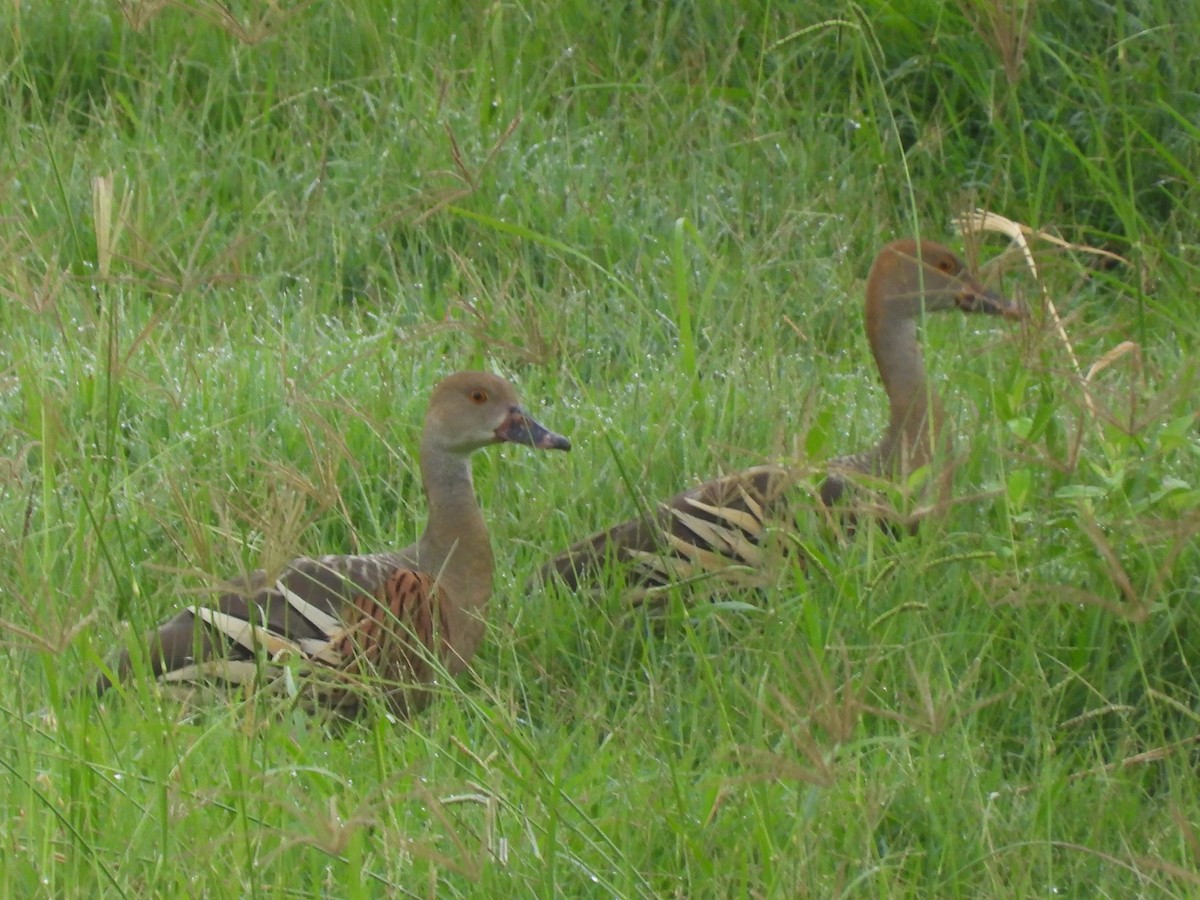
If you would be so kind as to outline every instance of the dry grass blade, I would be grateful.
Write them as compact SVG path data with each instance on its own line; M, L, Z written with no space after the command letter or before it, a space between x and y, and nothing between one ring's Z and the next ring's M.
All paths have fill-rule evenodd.
M1200 742L1200 736L1193 736L1170 745L1158 747L1109 763L1083 771L1071 773L1066 780L1073 782L1103 776L1156 762L1160 762L1173 756L1183 749L1193 747ZM1037 785L1022 785L1015 790L1016 795L1024 795L1036 791Z
M1070 584L1019 581L1011 576L993 576L984 581L973 575L979 594L987 599L991 605L1006 605L1018 608L1042 606L1068 606L1077 605L1094 607L1105 611L1118 618L1137 624L1147 620L1149 609L1147 604L1134 605L1104 597Z
M501 135L490 147L481 165L474 171L467 163L455 134L448 124L444 128L450 147L450 152L453 169L430 173L434 175L447 175L464 185L444 192L425 209L411 218L414 226L421 224L447 207L473 194L478 190L481 176L494 162L499 152L512 136L520 124L521 116L517 115L510 121ZM404 214L403 218L408 218L410 214Z
M1014 221L991 211L977 208L960 214L953 219L953 225L960 234L974 234L984 230L1006 235L1021 252L1027 266L1042 292L1043 305L1054 326L1079 381L1082 396L1090 418L1095 422L1098 418L1096 402L1088 386L1092 376L1137 347L1127 340L1109 351L1084 375L1075 349L1056 306L1046 291L1029 244L1029 239L1034 238L1068 250L1086 253L1128 265L1128 259L1099 248L1069 242L1048 233ZM1073 469L1082 445L1082 430L1071 452L1070 468Z
M1157 871L1172 878L1194 886L1200 886L1200 874L1187 868L1156 857L1151 857L1143 855L1133 857L1135 863L1140 867Z
M169 5L185 10L220 29L243 44L255 45L274 35L306 9L314 4L317 0L301 0L293 6L285 7L276 0L265 0L261 4L262 10L256 19L245 22L236 17L229 5L213 0L197 0L191 3L180 0L169 0Z
M125 199L121 215L113 217L113 178L111 174L93 178L92 183L93 212L97 254L97 267L101 278L106 278L110 275L111 264L121 231L121 223L128 208L128 195Z
M118 5L125 20L134 31L139 33L166 7L171 4L172 0L118 0Z
M761 770L750 779L789 779L821 787L831 786L837 778L837 750L854 736L864 711L868 709L861 699L864 684L871 680L870 672L863 673L851 660L843 647L841 655L841 676L835 680L820 661L804 658L798 663L787 684L767 686L772 704L756 698L755 703L766 718L779 728L793 752L781 753L759 747L742 748L741 756Z
M0 631L13 633L24 639L25 643L4 639L0 640L0 646L22 648L32 647L41 652L57 655L65 651L74 638L97 619L98 613L94 610L81 619L51 637L20 626L8 620L0 619Z
M1125 598L1131 609L1127 614L1133 621L1143 621L1149 614L1149 603L1138 593L1115 551L1089 509L1081 504L1079 508L1079 521L1082 529L1104 560L1110 577Z
M1124 356L1132 353L1140 361L1140 346L1133 341L1124 341L1106 352L1090 366L1084 378L1084 382L1091 382L1096 375Z
M1200 863L1200 842L1195 829L1188 820L1182 809L1173 806L1171 810L1171 817L1178 828L1188 848L1195 863Z
M1028 242L1030 237L1067 250L1094 255L1129 266L1129 261L1118 254L1096 247L1070 242L1049 233L1012 220L992 211L977 208L960 214L951 221L957 233L968 235L981 231L989 231L1006 235L1022 250L1035 278L1038 274Z
M982 672L984 657L976 657L948 697L940 693L935 697L932 682L926 670L919 666L911 654L906 654L906 663L913 688L908 694L897 691L896 698L909 708L907 713L875 706L864 706L863 710L892 721L900 722L931 735L940 735L952 725L1011 696L1019 689L1015 686L976 701L963 708L959 706L967 696Z
M995 49L1001 60L1008 83L1012 85L1017 83L1027 47L1037 6L1036 0L959 0L959 7L980 36Z

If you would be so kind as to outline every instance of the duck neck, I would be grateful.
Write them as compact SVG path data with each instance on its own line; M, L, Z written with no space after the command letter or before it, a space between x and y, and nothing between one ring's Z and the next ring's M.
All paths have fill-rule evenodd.
M421 468L428 507L427 525L418 545L420 568L439 579L458 605L468 607L480 605L491 595L493 559L488 532L474 492L469 454L450 452L425 440L421 448Z
M867 321L870 345L888 397L890 410L888 427L875 453L877 474L900 478L930 461L932 437L941 428L941 409L940 402L927 380L922 354L917 341L917 322L912 316L885 316Z

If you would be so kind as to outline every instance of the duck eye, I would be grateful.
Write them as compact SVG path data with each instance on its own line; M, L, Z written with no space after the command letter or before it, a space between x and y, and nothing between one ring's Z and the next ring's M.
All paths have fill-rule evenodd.
M488 396L487 392L481 389L475 389L470 393L469 397L472 402L476 404L483 404L488 400Z
M951 273L953 268L953 263L948 259L943 258L938 264L938 269L947 274Z

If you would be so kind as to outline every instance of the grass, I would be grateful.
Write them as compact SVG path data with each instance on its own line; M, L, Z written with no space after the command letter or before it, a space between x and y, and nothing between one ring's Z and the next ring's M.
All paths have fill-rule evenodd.
M209 4L12 5L3 21L0 242L0 528L5 662L0 893L11 895L833 896L1193 895L1200 880L1195 602L1200 591L1195 288L1200 257L1197 48L1186 3L1117 3L1101 17L1086 2L918 4L457 4ZM489 639L468 676L410 724L377 716L339 727L261 698L186 713L138 682L102 706L77 693L116 643L149 627L220 577L304 552L371 550L409 542L423 517L414 451L428 388L444 372L481 365L512 377L539 418L575 441L569 458L503 448L479 455L475 472L500 562ZM811 464L870 443L885 413L859 323L864 273L883 240L913 233L955 242L1036 312L1024 328L947 316L925 323L927 358L959 430L958 504L938 524L898 540L868 528L848 542L819 528L800 537L818 564L760 592L696 607L675 596L659 617L523 585L545 555L638 507L709 474L782 456ZM1118 266L1035 239L1036 281L1001 236L954 239L950 219L974 205L1125 258Z

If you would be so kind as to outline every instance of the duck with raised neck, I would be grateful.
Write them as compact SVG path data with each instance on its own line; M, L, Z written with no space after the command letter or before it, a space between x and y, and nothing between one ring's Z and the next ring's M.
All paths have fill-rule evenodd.
M485 372L461 372L444 379L433 389L420 444L420 467L429 513L419 541L399 551L293 559L280 573L257 572L228 584L214 603L189 606L151 632L144 641L146 664L158 681L173 685L216 684L279 688L297 681L281 677L286 666L299 668L303 703L353 713L376 686L393 713L403 717L429 701L427 686L441 671L453 675L466 669L484 636L486 607L492 592L494 559L488 531L473 488L470 458L477 449L507 441L542 449L570 450L569 440L542 427L523 409L511 384ZM96 682L99 693L130 677L136 667L127 649Z
M786 529L794 519L788 513L796 485L806 474L795 467L764 464L687 489L640 516L580 541L542 566L540 580L557 580L572 589L598 586L612 565L618 567L630 601L639 602L669 586L688 581L715 581L727 585L760 585L768 556L764 547L765 534L777 524ZM889 422L880 442L866 451L833 459L819 493L826 506L837 506L845 497L848 481L855 473L903 482L920 467L933 464L948 441L939 400L928 382L916 332L923 314L949 309L1018 319L1024 315L1022 308L982 286L959 257L942 245L929 241L902 240L887 244L875 258L866 285L865 323L869 344L889 401ZM938 477L940 490L949 490L948 477Z

